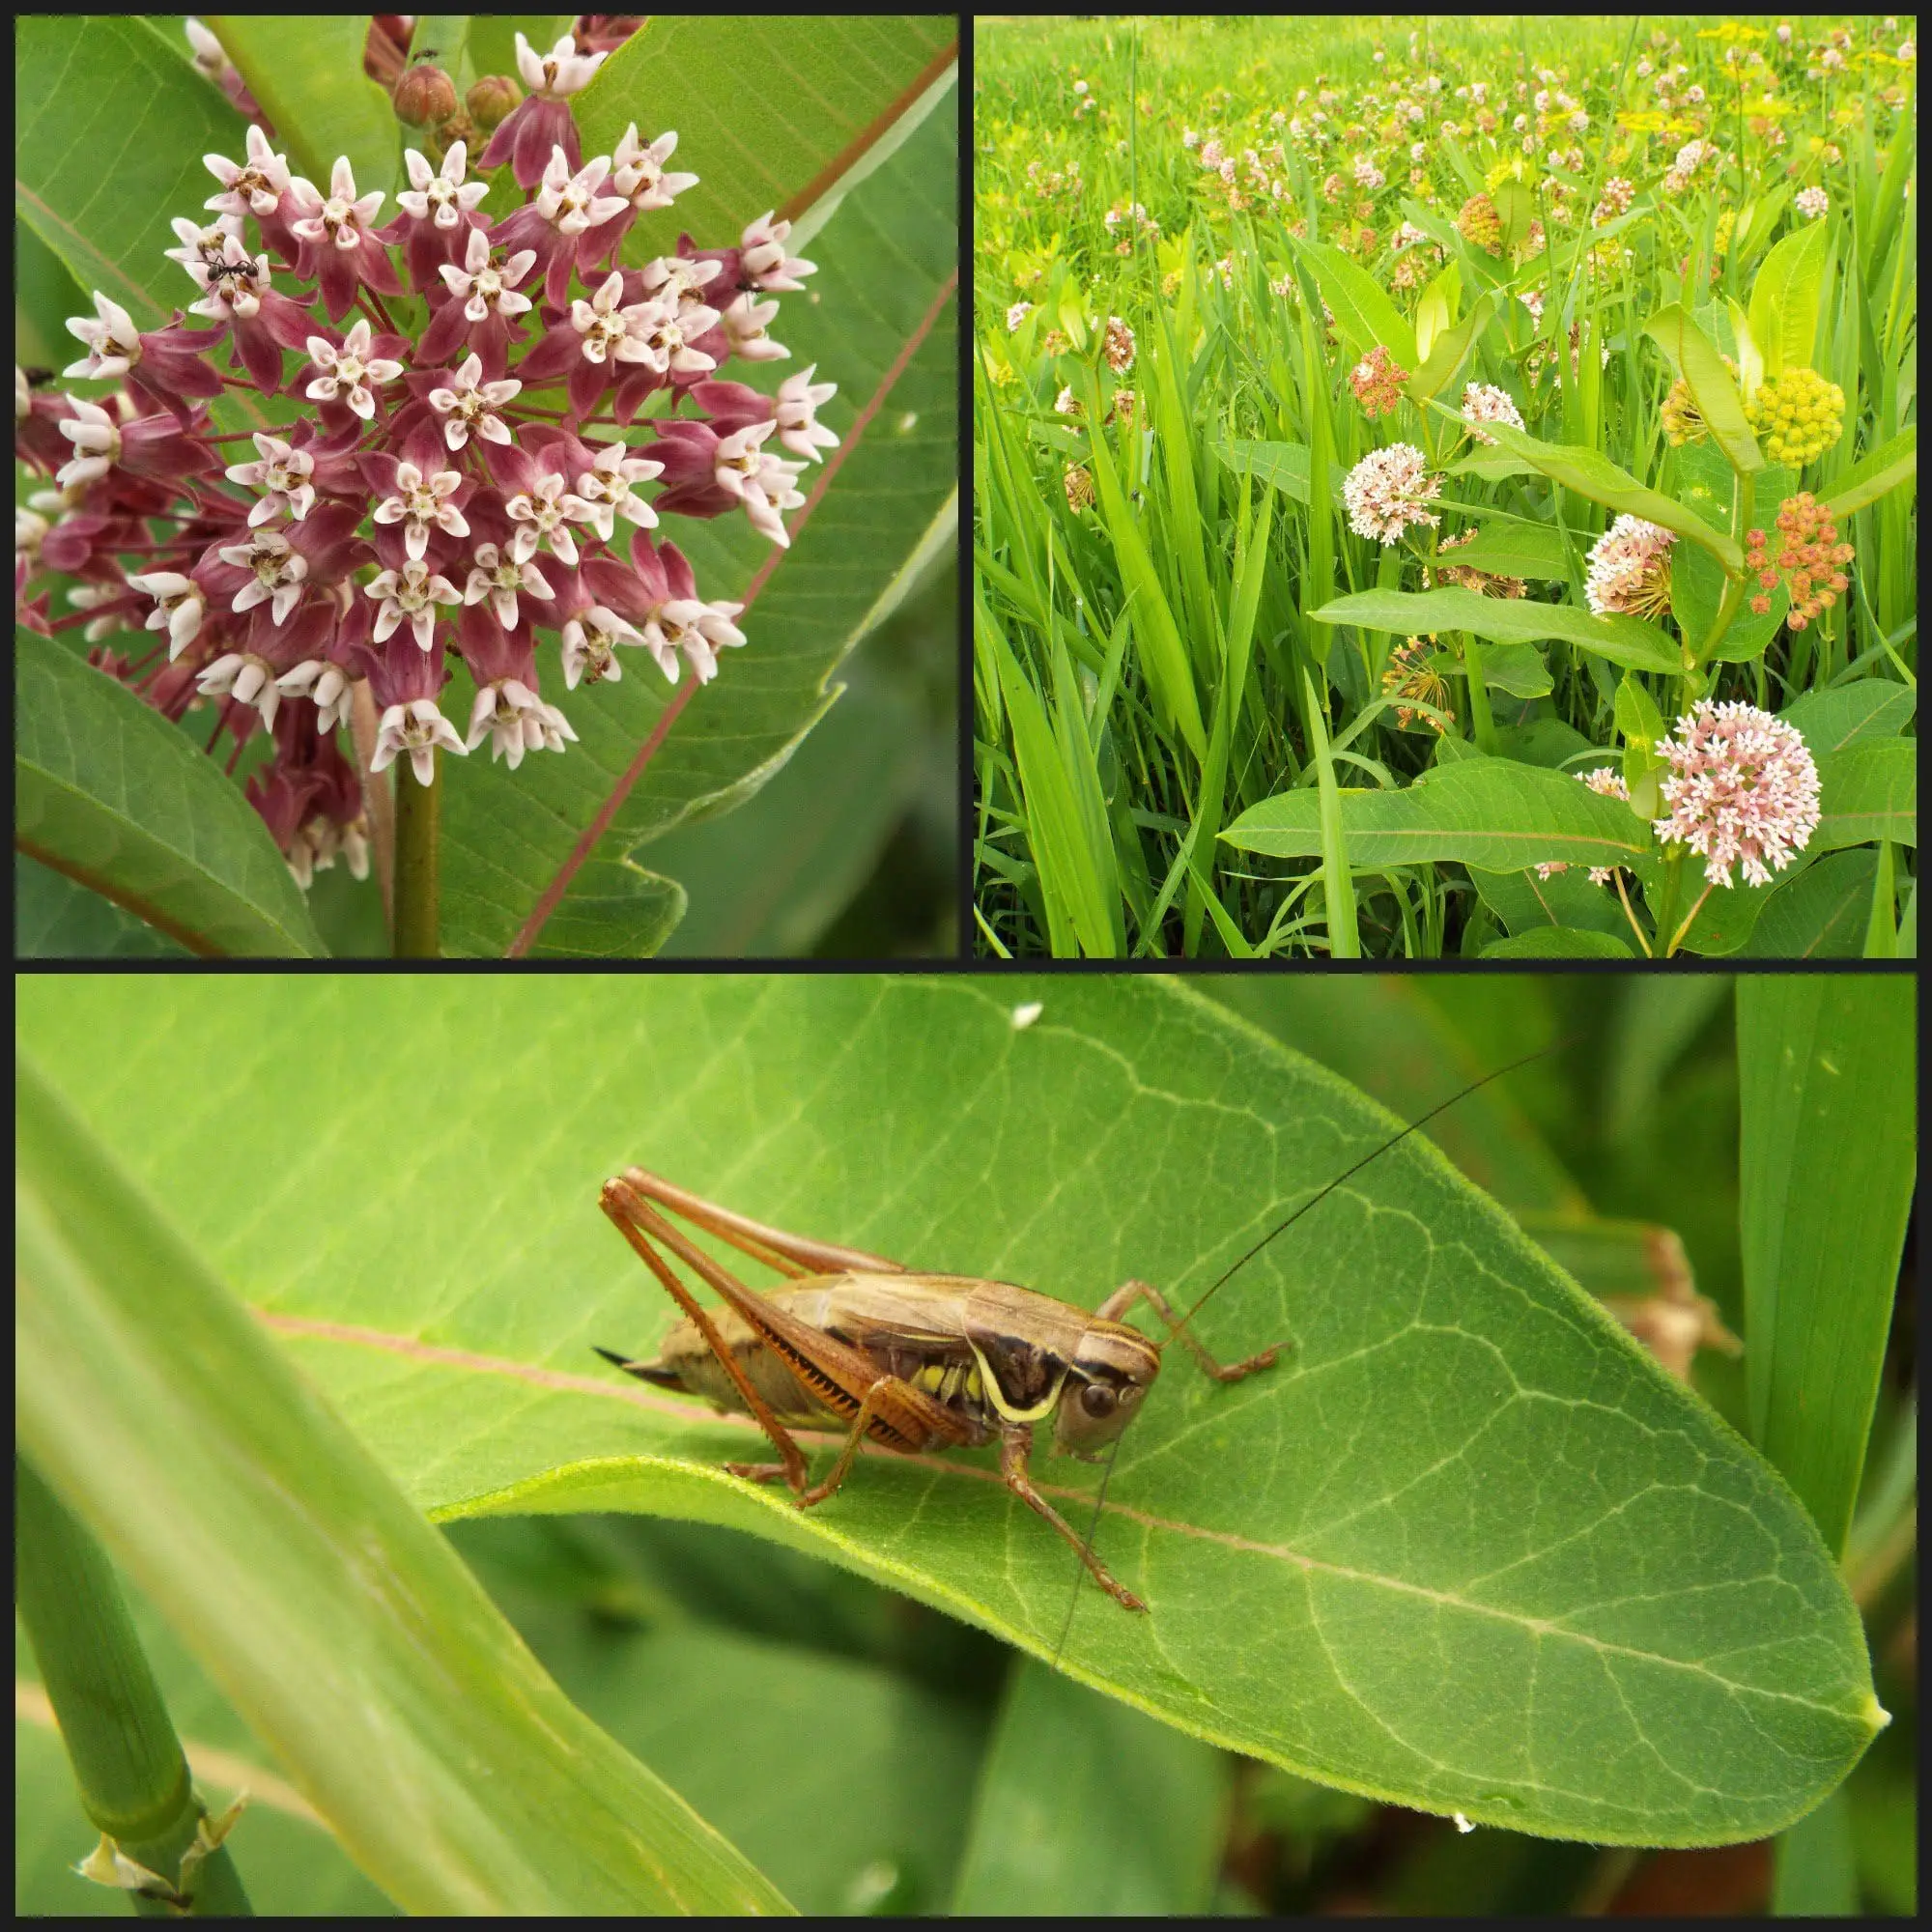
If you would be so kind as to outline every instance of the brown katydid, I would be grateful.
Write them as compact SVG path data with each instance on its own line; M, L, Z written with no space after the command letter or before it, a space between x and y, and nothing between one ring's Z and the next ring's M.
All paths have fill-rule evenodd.
M1004 1485L1068 1542L1098 1584L1128 1610L1146 1609L1034 1485L1029 1467L1036 1425L1051 1421L1054 1451L1107 1462L1161 1370L1162 1347L1123 1321L1136 1304L1146 1301L1208 1376L1231 1383L1275 1364L1286 1342L1224 1366L1187 1329L1196 1313L1231 1276L1336 1187L1465 1094L1550 1049L1491 1072L1430 1110L1332 1179L1260 1239L1177 1318L1157 1289L1139 1279L1123 1283L1092 1313L1021 1286L971 1276L922 1272L878 1255L808 1238L754 1221L634 1166L603 1185L601 1207L684 1312L651 1362L595 1350L629 1375L754 1417L780 1454L779 1463L727 1463L728 1472L756 1482L785 1481L801 1509L817 1505L838 1492L866 1439L904 1454L998 1443ZM790 1279L786 1287L755 1293L691 1239L668 1216L672 1213ZM847 1439L827 1475L814 1485L791 1428L844 1424ZM663 1251L668 1250L722 1297L723 1308L704 1308Z

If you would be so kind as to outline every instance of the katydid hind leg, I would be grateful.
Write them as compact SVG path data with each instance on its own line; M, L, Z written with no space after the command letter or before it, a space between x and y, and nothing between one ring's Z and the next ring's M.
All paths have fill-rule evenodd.
M1147 1301L1169 1329L1169 1339L1179 1341L1206 1375L1220 1382L1233 1382L1274 1365L1287 1344L1277 1344L1232 1364L1220 1364L1183 1324L1153 1284L1135 1279L1122 1283L1095 1311L1099 1318L1120 1322L1137 1302Z
M1092 1549L1091 1545L1076 1532L1032 1484L1029 1466L1033 1432L1031 1424L1008 1425L1001 1436L1001 1474L1009 1490L1051 1526L1069 1544L1097 1584L1124 1607L1134 1611L1146 1611L1148 1605L1118 1581Z

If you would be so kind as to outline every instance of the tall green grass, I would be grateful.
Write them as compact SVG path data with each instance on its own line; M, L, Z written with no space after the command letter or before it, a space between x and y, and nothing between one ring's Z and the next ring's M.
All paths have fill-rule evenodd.
M1832 28L1808 20L1791 50L1711 20L1673 32L1646 21L1432 21L1410 36L1360 21L1008 22L980 28L976 114L977 905L981 948L996 954L1373 956L1663 952L1910 952L1916 924L1916 75L1861 17L1842 67L1804 74ZM1548 779L1612 763L1642 782L1660 730L1698 696L1744 699L1800 725L1824 776L1826 825L1772 886L1715 893L1647 850L1625 859L1616 891L1532 863L1650 838L1631 810ZM1444 475L1435 540L1479 531L1474 556L1528 584L1514 611L1582 620L1516 639L1440 627L1402 691L1383 688L1406 627L1349 597L1422 591L1425 554L1353 533L1340 484L1367 452L1398 440L1448 452L1465 383L1506 389L1532 438ZM1803 299L1809 363L1845 394L1843 435L1802 473L1719 454L1721 375L1700 374L1698 343L1736 355L1735 313L1783 314L1757 282L1776 279L1814 225L1827 244ZM1798 489L1843 505L1838 535L1856 548L1845 595L1807 629L1751 624L1705 548L1720 554ZM1650 641L1619 658L1584 601L1585 554L1619 508L1699 518L1675 546L1672 659ZM1369 342L1394 340L1416 357L1396 413L1367 419L1348 382ZM1231 197L1182 137L1187 129L1236 158L1255 148L1285 191ZM1719 438L1673 449L1661 411L1681 365ZM1474 193L1492 194L1512 246L1492 256L1449 224ZM1404 289L1391 237L1402 220L1424 230L1444 270ZM1727 160L1672 193L1663 177L1690 139L1713 141ZM1275 123L1326 101L1333 139L1319 158ZM1391 121L1399 91L1432 73L1443 83L1414 128ZM1591 117L1577 133L1515 96L1570 93ZM1132 327L1136 358L1117 374L1100 352L1109 316ZM1638 61L1690 69L1663 114ZM1634 185L1628 213L1591 224L1611 175ZM1518 111L1549 135L1517 183ZM1457 88L1483 81L1500 123L1486 136ZM1754 114L1763 71L1724 63L1765 48L1776 112ZM1830 211L1815 223L1794 205L1799 188L1823 187ZM1373 155L1387 184L1357 191L1350 163ZM1460 815L1431 781L1459 763ZM1159 227L1105 218L1140 203Z

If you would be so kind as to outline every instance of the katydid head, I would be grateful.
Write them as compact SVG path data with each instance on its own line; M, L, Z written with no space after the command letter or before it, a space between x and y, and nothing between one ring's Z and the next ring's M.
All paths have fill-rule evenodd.
M1143 1398L1159 1374L1161 1357L1158 1346L1124 1327L1109 1323L1093 1325L1084 1334L1070 1365L1055 1416L1054 1450L1088 1462L1102 1460L1139 1410Z

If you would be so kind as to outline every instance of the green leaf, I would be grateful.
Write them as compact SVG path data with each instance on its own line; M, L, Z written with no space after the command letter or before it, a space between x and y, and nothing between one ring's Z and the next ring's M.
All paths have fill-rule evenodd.
M1916 1170L1916 989L1911 978L1791 974L1744 977L1737 991L1742 1123L1740 1218L1747 1328L1747 1378L1753 1438L1802 1497L1831 1550L1841 1552L1855 1502L1890 1321Z
M793 544L781 553L735 516L703 523L679 518L671 531L707 597L747 600L745 649L729 653L712 685L668 687L646 658L627 667L621 683L548 691L580 734L567 756L527 760L516 774L483 757L446 761L443 769L442 946L447 954L499 954L534 942L543 907L571 878L585 833L603 826L598 855L642 857L647 840L753 794L778 770L832 701L832 677L846 652L919 581L935 547L953 540L956 525L956 121L948 99L931 110L898 153L852 190L810 248L819 270L805 293L785 297L778 328L797 368L812 362L840 391L821 414L844 440L805 483L810 506L789 516Z
M982 1729L963 1700L923 1688L897 1672L793 1644L763 1641L703 1625L652 1632L615 1647L610 1635L573 1655L563 1685L637 1758L653 1766L702 1817L712 1820L804 1914L943 1911L966 1824L961 1798L978 1770ZM810 1740L809 1748L787 1749L785 1739Z
M1786 959L1857 957L1861 954L1878 857L1869 847L1827 854L1793 876L1780 881L1766 902L1743 951L1750 956Z
M1343 789L1340 800L1350 863L1366 868L1450 859L1502 872L1555 861L1598 867L1624 864L1651 850L1650 829L1618 800L1602 797L1568 777L1506 760L1471 756L1425 774L1405 789L1382 791ZM1300 788L1264 800L1244 812L1220 837L1239 849L1285 857L1317 856L1321 851L1316 795Z
M721 1471L759 1447L754 1429L606 1370L591 1344L648 1351L676 1313L595 1208L599 1180L636 1160L769 1222L920 1264L1024 1282L1088 1308L1128 1275L1158 1282L1183 1307L1268 1229L1401 1124L1354 1091L1166 979L686 976L23 979L17 1028L91 1128L168 1200L186 1236L254 1307L253 1350L293 1355L414 1504L435 1517L627 1509L720 1521L832 1558L1050 1657L1074 1582L1071 1552L1000 1486L988 1452L861 1457L848 1484L816 1510ZM1251 1264L1194 1324L1224 1360L1277 1341L1293 1345L1277 1370L1221 1388L1175 1355L1122 1442L1096 1549L1152 1607L1133 1617L1088 1586L1076 1601L1065 1671L1193 1735L1345 1787L1539 1834L1638 1843L1741 1842L1779 1829L1839 1780L1878 1722L1857 1616L1810 1523L1775 1475L1418 1137L1379 1157ZM166 1400L191 1443L202 1378L168 1378L189 1338L155 1309L156 1360L133 1353L71 1430L71 1456L133 1483L178 1461L103 1428L125 1399ZM323 1509L342 1479L312 1460L218 1531L258 1564L309 1546L256 1522L279 1494ZM205 1538L185 1547L172 1496L143 1519L149 1578L201 1571ZM367 1147L373 1135L409 1157L360 1166L352 1188L315 1186L316 1151ZM1083 1522L1097 1472L1037 1457L1048 1498ZM29 1326L30 1424L71 1373ZM239 1365L221 1380L217 1411L283 1389ZM339 1734L361 1780L392 1762ZM255 1604L225 1560L207 1584ZM279 1694L307 1696L303 1655Z
M1495 298L1492 292L1484 291L1462 322L1436 334L1430 353L1407 385L1412 396L1419 401L1437 394L1453 381L1477 336L1492 318ZM1452 277L1460 273L1459 265L1452 261L1442 274Z
M1629 941L1614 934L1589 929L1552 925L1499 939L1484 947L1480 955L1485 958L1630 958L1635 956Z
M713 247L735 243L743 228L770 209L793 217L852 183L874 148L886 145L913 103L957 61L957 19L950 14L754 16L652 15L609 58L572 103L586 155L610 153L632 122L644 142L674 128L679 138L673 165L700 176L698 185L679 195L674 208L641 215L625 241L622 259L635 264L672 250L682 230ZM784 309L781 338L790 342L792 308L810 298L794 297ZM823 278L810 285L823 297Z
M1878 447L1868 450L1837 482L1831 495L1821 500L1820 507L1841 521L1916 478L1916 423L1912 423Z
M954 1917L992 1918L1060 1917L1104 1918L1196 1915L1208 1911L1218 1865L1228 1781L1226 1761L1208 1746L1023 1657L1011 1672L973 1802L972 1832L950 1910Z
M1556 927L1586 930L1620 940L1629 940L1632 926L1613 889L1592 883L1585 868L1571 867L1543 880L1532 867L1501 873L1471 866L1470 880L1508 934L1517 937Z
M380 190L386 198L376 218L379 226L395 218L397 190L408 185L401 159L407 131L410 145L420 146L423 136L403 127L384 88L363 71L363 54L369 32L368 15L218 15L203 16L275 129L275 151L286 154L293 173L307 178L323 196L330 194L332 170L338 156L350 160L358 196Z
M14 940L16 958L188 957L187 950L94 892L25 856L17 854L14 867Z
M257 1734L270 1745L360 1867L405 1911L488 1913L783 1909L780 1894L675 1795L595 1727L541 1670L462 1564L256 1320L73 1113L31 1060L16 1061L16 1338L20 1444L122 1569L150 1596Z
M1525 643L1502 643L1482 652L1481 670L1486 686L1523 699L1532 699L1548 695L1554 689L1550 673L1543 655L1533 645Z
M1744 554L1738 544L1676 499L1646 487L1590 445L1554 445L1544 442L1503 422L1485 423L1484 429L1507 454L1528 464L1536 471L1612 511L1631 514L1690 538L1732 571L1742 571ZM1465 459L1451 469L1465 468L1473 460Z
M15 690L15 844L20 851L87 887L197 954L316 956L325 951L302 895L262 821L237 786L185 735L128 690L51 639L16 627Z
M611 859L591 858L573 878L571 887L554 915L546 921L529 952L530 956L627 959L655 955L682 918L687 898L683 886L643 867L631 858Z
M1120 957L1125 944L1118 892L1108 894L1096 869L1089 840L1089 802L1065 761L1041 695L1033 687L976 586L976 649L993 657L1010 726L1032 850L1048 917L1050 943L1054 956Z
M1117 479L1104 432L1094 420L1090 423L1090 459L1103 519L1119 566L1122 587L1137 606L1142 666L1156 708L1179 734L1198 760L1206 757L1207 740L1192 668L1172 610L1134 514Z
M1367 271L1332 244L1299 241L1293 244L1308 261L1339 334L1362 352L1380 344L1399 367L1412 374L1418 370L1419 358L1414 330L1378 283Z
M1631 668L1675 674L1682 670L1680 654L1665 633L1642 620L1625 615L1600 616L1566 606L1518 599L1492 598L1460 586L1444 586L1423 592L1374 589L1342 596L1311 613L1315 621L1330 624L1352 624L1401 635L1419 635L1461 630L1496 642L1528 642L1559 638Z
M218 91L163 44L157 27L138 16L22 15L16 24L16 212L62 261L83 292L100 291L127 309L140 329L157 329L170 320L171 304L194 298L193 284L163 252L179 244L168 223L176 216L197 217L216 185L200 160L205 152L241 156L245 127Z
M1821 819L1808 847L1816 853L1885 838L1906 845L1917 845L1917 756L1915 740L1867 738L1818 757Z
M1310 501L1310 452L1306 446L1288 442L1231 440L1216 446L1218 459L1232 470L1254 474L1304 505Z
M1442 564L1472 567L1492 574L1537 581L1568 581L1570 541L1560 529L1547 525L1500 521L1480 526L1470 543L1440 554Z
M1806 692L1795 699L1780 715L1784 722L1800 731L1815 759L1862 740L1892 738L1902 732L1916 711L1916 691L1887 678L1866 678L1855 683Z
M1788 234L1775 245L1758 270L1749 302L1750 336L1763 355L1767 378L1778 378L1790 369L1810 365L1818 319L1819 298L1828 247L1828 223L1811 221Z
M1681 303L1670 303L1651 317L1643 330L1656 339L1690 388L1691 397L1717 446L1739 473L1752 474L1764 468L1764 460L1746 417L1736 384L1724 365L1719 352Z
M873 662L874 639L847 662L843 694L779 775L748 804L721 818L672 832L651 848L653 865L687 880L692 901L664 951L686 957L747 957L808 952L874 872L894 832L942 767L949 783L955 769L956 732L941 729L918 699L910 664L902 676ZM924 600L937 615L937 594L944 591L947 621L930 644L956 663L952 573L944 575Z

